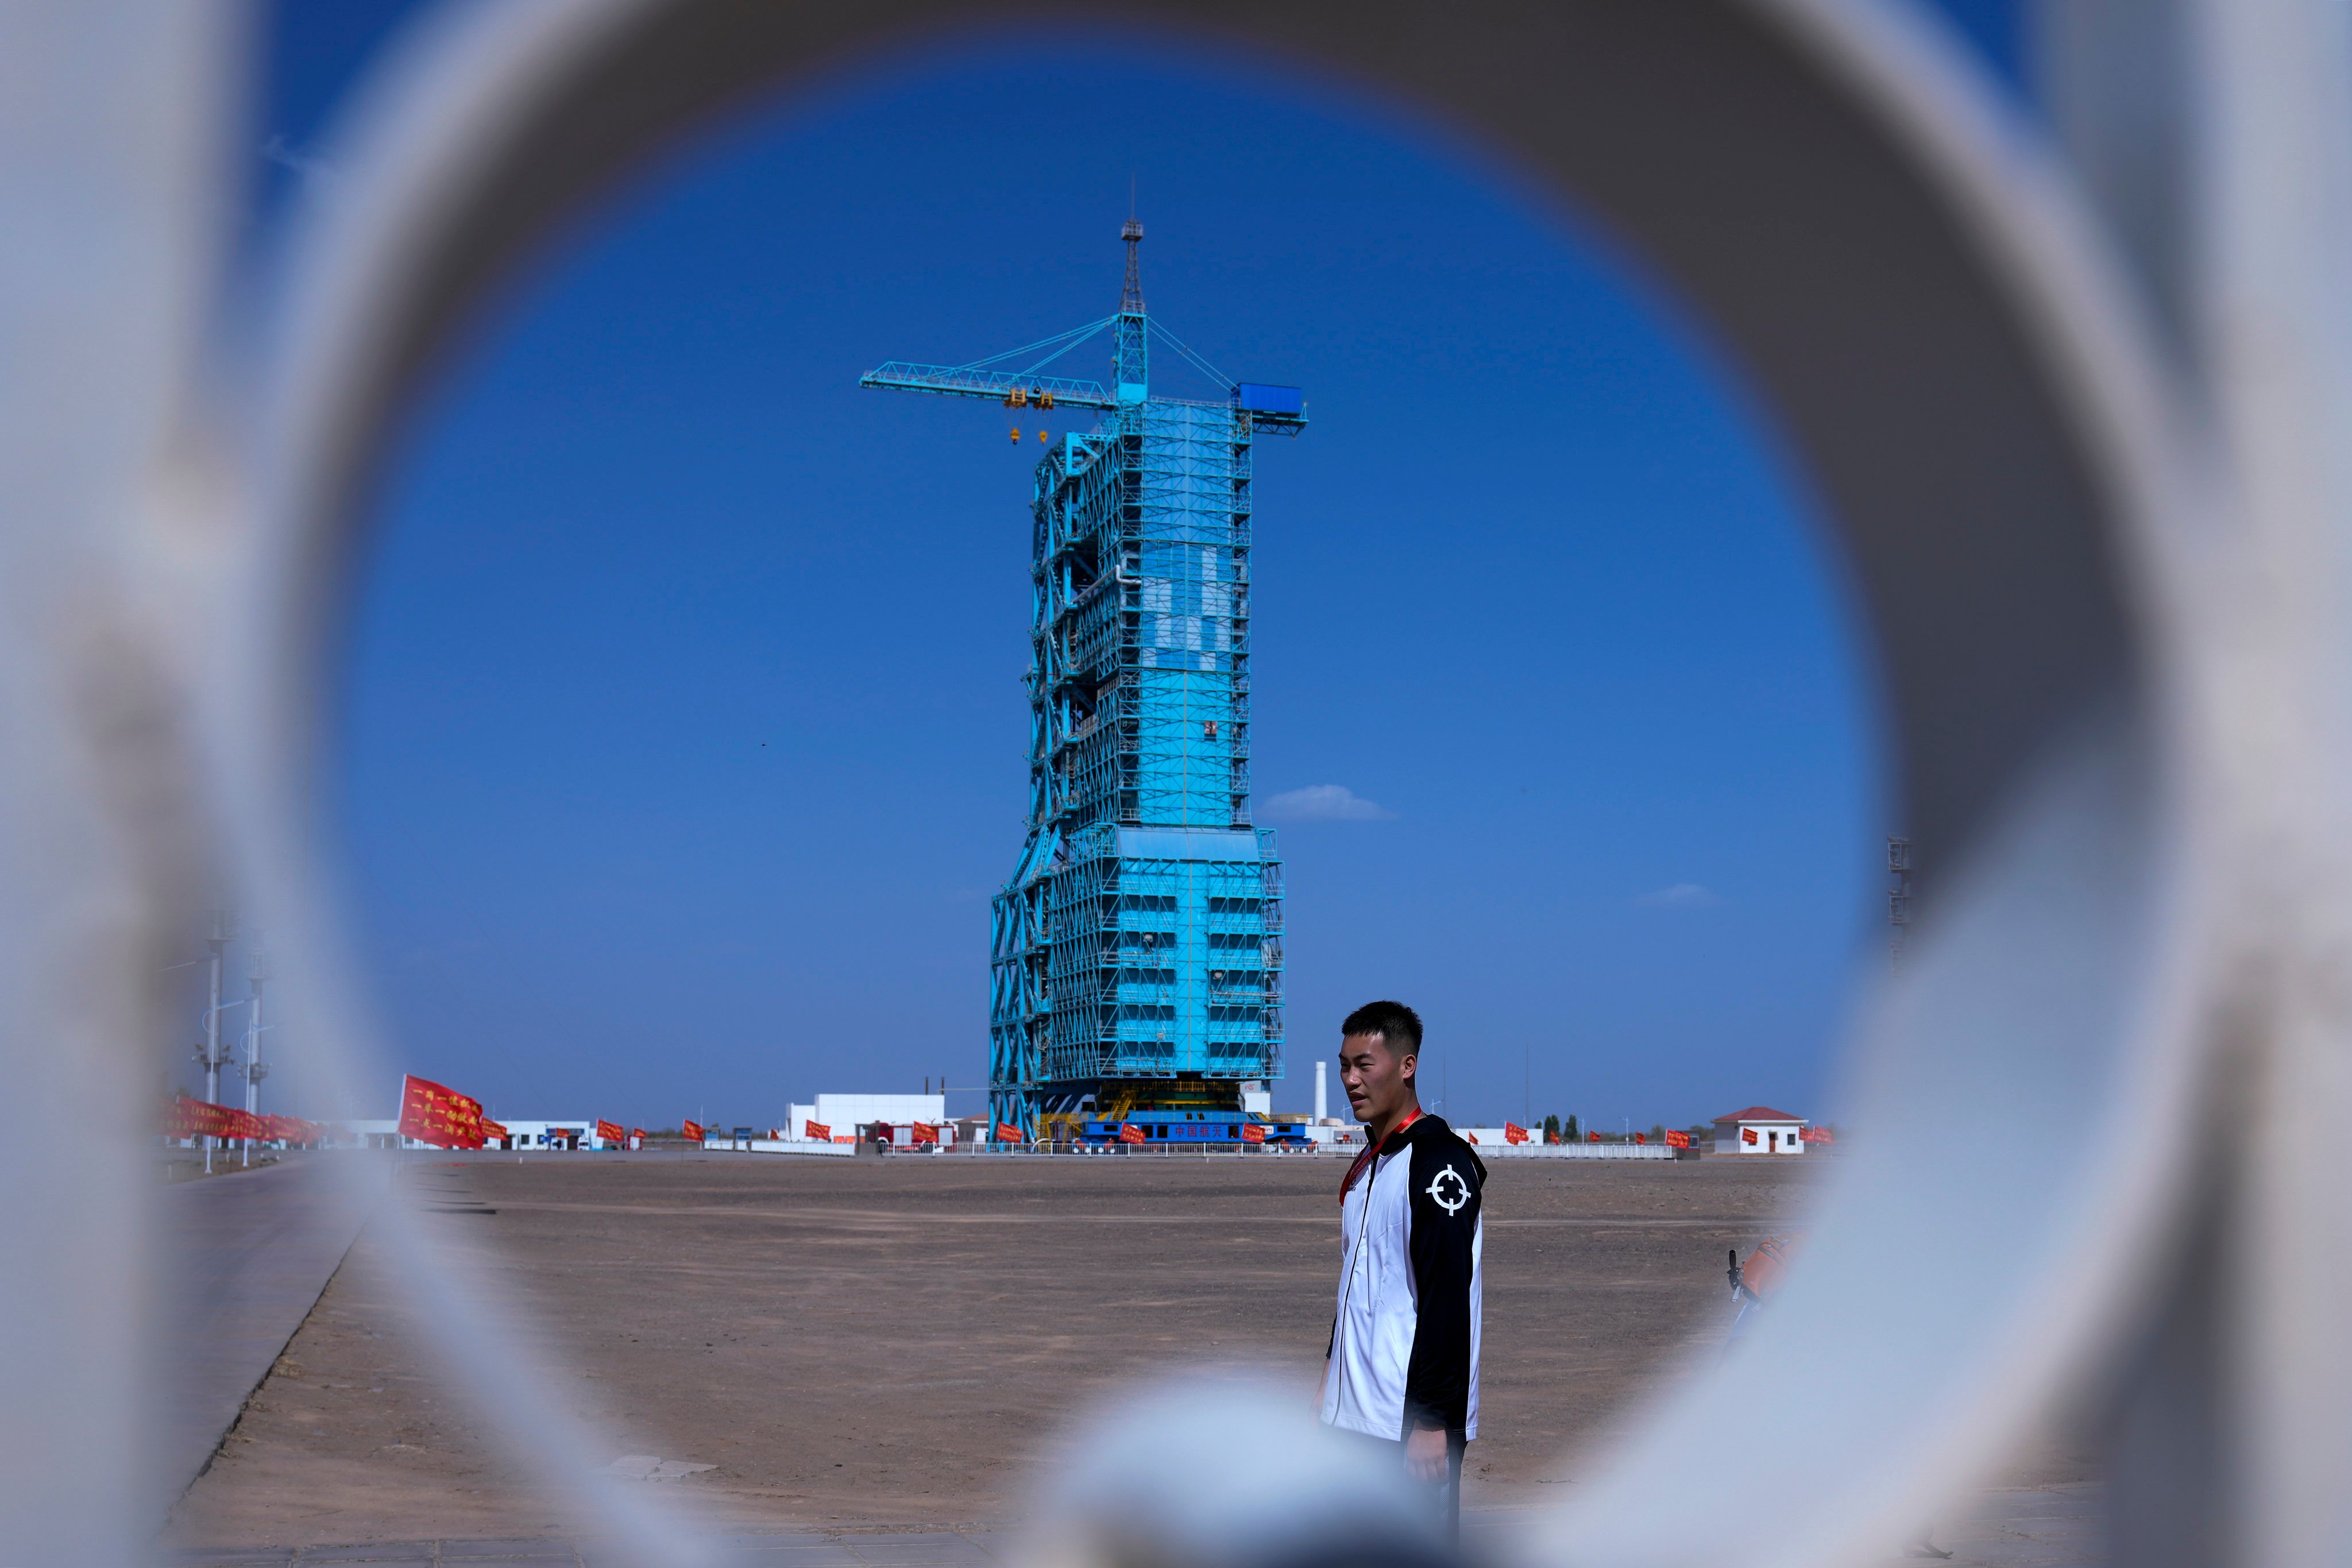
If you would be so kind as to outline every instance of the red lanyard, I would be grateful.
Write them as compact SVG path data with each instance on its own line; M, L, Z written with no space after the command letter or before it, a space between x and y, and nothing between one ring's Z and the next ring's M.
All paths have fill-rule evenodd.
M1377 1143L1370 1143L1356 1157L1343 1181L1340 1198L1342 1204L1354 1184L1389 1141L1394 1139L1424 1113L1417 1107L1392 1129L1387 1138Z

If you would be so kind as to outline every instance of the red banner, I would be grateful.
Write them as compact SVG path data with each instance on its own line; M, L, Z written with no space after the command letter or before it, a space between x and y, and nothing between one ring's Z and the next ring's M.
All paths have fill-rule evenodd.
M410 1075L404 1077L397 1132L404 1138L444 1148L478 1149L483 1146L481 1102L431 1081Z
M600 1119L594 1122L595 1138L609 1143L625 1144L625 1133L618 1124Z
M912 1142L917 1144L937 1144L940 1141L940 1130L936 1125L915 1122L911 1124Z
M1504 1130L1507 1143L1511 1144L1526 1143L1528 1140L1528 1134L1526 1129L1507 1121Z
M313 1144L321 1141L322 1130L319 1125L303 1119L273 1115L260 1117L265 1128L261 1135L267 1141L282 1142L295 1145Z
M1019 1127L999 1121L995 1126L994 1134L996 1141L1018 1143L1026 1142Z
M633 1128L630 1136L634 1146L640 1144L646 1135L646 1131L641 1128Z
M1131 1144L1141 1144L1147 1142L1146 1136L1140 1128L1131 1123L1122 1123L1118 1135L1120 1142Z
M229 1141L265 1141L269 1137L265 1118L237 1108L195 1101L199 1124L196 1134Z
M203 1138L226 1139L236 1135L230 1131L234 1124L229 1108L182 1095L167 1104L165 1118L166 1135L177 1138Z
M1668 1146L1680 1149L1692 1147L1692 1140L1689 1133L1678 1131L1669 1131L1664 1137Z
M1742 1142L1748 1145L1754 1145L1759 1143L1760 1140L1758 1132L1753 1129L1743 1129L1741 1134Z
M1836 1141L1833 1132L1827 1127L1806 1127L1800 1131L1800 1139L1805 1143L1834 1144Z
M831 1142L833 1135L830 1126L812 1120L804 1120L803 1128L803 1135L806 1139L822 1142Z
M491 1140L506 1140L511 1136L509 1127L485 1117L478 1123L479 1131L486 1143Z
M1597 1131L1588 1133L1588 1142L1596 1144L1602 1142L1601 1134Z
M1265 1139L1265 1131L1263 1125L1254 1122L1245 1122L1241 1125L1241 1138L1244 1142L1255 1143L1263 1143Z
M1633 1135L1633 1142L1637 1144L1646 1145L1646 1134L1637 1133Z
M706 1135L705 1128L699 1123L690 1119L682 1121L682 1132L687 1139L699 1142Z

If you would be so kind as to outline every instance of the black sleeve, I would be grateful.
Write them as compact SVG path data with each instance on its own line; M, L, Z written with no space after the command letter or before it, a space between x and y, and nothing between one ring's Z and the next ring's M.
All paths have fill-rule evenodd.
M1416 1287L1417 1316L1404 1392L1405 1427L1460 1431L1466 1424L1471 1358L1471 1293L1474 1268L1473 1247L1482 1204L1483 1165L1457 1141L1430 1139L1414 1144L1411 1179L1409 1253Z

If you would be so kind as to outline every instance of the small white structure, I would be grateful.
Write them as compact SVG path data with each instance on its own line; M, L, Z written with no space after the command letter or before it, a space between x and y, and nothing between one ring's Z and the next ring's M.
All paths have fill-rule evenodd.
M857 1127L872 1123L910 1124L918 1121L936 1125L946 1122L945 1095L819 1094L813 1104L794 1104L790 1107L789 1125L781 1130L786 1142L804 1141L810 1121L827 1128L834 1142L855 1143Z
M1802 1131L1806 1120L1768 1107L1755 1106L1715 1118L1715 1154L1795 1154L1804 1152Z
M1259 1115L1271 1116L1271 1092L1263 1080L1246 1080L1240 1085L1241 1108L1244 1115Z
M1309 1122L1304 1130L1312 1143L1318 1146L1360 1146L1365 1137L1364 1129L1359 1124L1338 1118L1323 1117Z
M509 1139L502 1145L493 1140L493 1147L506 1147L518 1151L597 1150L622 1146L596 1136L595 1117L555 1121L498 1119L509 1130Z
M509 1129L509 1140L489 1140L488 1148L549 1150L615 1148L619 1145L596 1138L594 1117L557 1121L505 1120L500 1122ZM346 1134L364 1148L432 1149L440 1146L399 1137L396 1119L370 1119L336 1123L339 1132Z

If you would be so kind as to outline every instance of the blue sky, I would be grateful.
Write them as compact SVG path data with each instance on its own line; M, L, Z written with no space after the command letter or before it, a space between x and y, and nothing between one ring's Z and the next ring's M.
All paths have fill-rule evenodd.
M891 58L731 125L595 212L515 285L432 389L394 450L350 633L334 774L362 947L410 1069L481 1094L497 1113L770 1122L814 1091L984 1083L986 907L1022 837L1027 468L993 405L857 391L856 374L886 358L961 361L1094 318L1115 305L1129 177L1140 186L1146 294L1155 315L1235 376L1305 384L1313 427L1259 450L1254 634L1258 800L1334 785L1379 808L1279 821L1289 880L1290 1074L1276 1103L1302 1108L1339 1016L1371 995L1402 995L1429 1019L1428 1099L1458 1121L1570 1111L1609 1124L1680 1123L1759 1100L1817 1112L1854 966L1881 961L1882 757L1865 654L1799 474L1705 335L1603 239L1484 150L1382 103L1165 40L1059 30ZM258 229L299 200L340 92L409 5L286 6L260 117ZM1958 16L2013 72L2009 10L1971 5ZM286 1040L271 1095L300 1110L300 1041ZM1052 135L1017 106L1052 101Z

